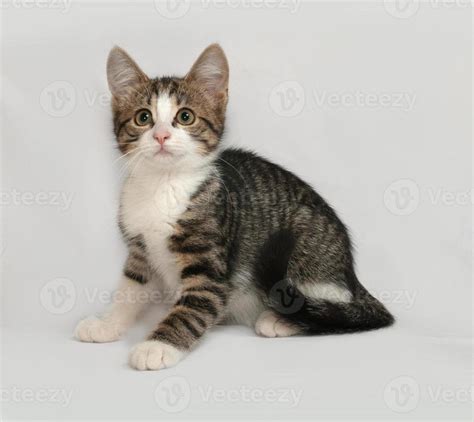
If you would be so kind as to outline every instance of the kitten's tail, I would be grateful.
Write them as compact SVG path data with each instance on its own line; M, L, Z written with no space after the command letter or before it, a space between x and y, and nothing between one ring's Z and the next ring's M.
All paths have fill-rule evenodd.
M291 323L301 328L304 332L316 334L344 333L377 329L391 325L394 321L393 317L383 304L371 295L358 280L350 262L344 275L345 281L345 288L351 296L349 301L331 300L306 296L298 286L297 276L294 280L289 272L289 260L295 244L294 236L289 231L280 231L270 238L262 249L261 255L257 261L256 270L256 281L260 288L265 294L267 305Z
M350 302L339 302L322 299L309 298L303 295L293 283L284 280L279 282L270 295L268 305L290 322L299 327L305 332L312 334L333 334L372 330L388 326L394 323L394 318L381 302L372 296L361 284L357 283L357 292Z

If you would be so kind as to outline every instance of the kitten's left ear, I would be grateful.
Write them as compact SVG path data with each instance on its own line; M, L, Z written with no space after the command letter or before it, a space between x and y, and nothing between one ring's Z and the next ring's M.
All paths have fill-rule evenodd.
M146 75L129 55L122 49L117 46L115 46L109 54L107 62L107 75L109 87L112 94L116 97L120 97L125 96L131 92L135 92L140 85L149 81L148 77Z
M219 100L227 101L228 91L229 69L227 59L223 50L218 44L213 44L206 48L196 61L185 78L187 81L195 83L203 87L212 96Z

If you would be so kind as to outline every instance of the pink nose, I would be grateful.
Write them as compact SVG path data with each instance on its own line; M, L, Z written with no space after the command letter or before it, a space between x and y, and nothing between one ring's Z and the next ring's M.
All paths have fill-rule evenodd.
M171 134L169 131L165 130L158 130L154 132L153 136L156 141L161 145L163 145L167 139L168 140L171 136Z

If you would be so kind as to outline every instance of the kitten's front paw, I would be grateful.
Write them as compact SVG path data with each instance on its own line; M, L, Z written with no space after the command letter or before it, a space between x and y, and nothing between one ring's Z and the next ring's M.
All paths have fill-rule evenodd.
M131 351L129 359L130 366L138 370L156 370L168 368L178 363L184 355L184 353L173 346L159 341L150 340L137 344Z
M79 322L75 330L74 337L83 342L95 342L99 343L108 342L112 342L118 340L125 330L121 325L113 322L103 320L96 317L89 317Z

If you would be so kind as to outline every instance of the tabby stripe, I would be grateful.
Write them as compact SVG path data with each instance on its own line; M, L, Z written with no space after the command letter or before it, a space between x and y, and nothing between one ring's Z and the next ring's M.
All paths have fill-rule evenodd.
M135 134L130 133L127 129L126 127L124 130L124 132L130 137L137 137L137 135Z
M205 244L207 245L199 244L191 244L189 245L176 245L171 249L175 252L184 253L195 254L200 253L207 252L211 250L211 245Z
M196 228L192 234L185 233L178 235L173 235L169 238L172 242L183 243L188 240L192 241L193 238L203 239L210 243L214 243L217 241L221 240L221 236L216 232L204 231L199 230Z
M142 274L146 268L146 264L143 260L134 258L130 255L126 262L126 269L131 272L133 273Z
M199 316L193 311L192 313L191 311L192 319L197 322L200 327L204 329L205 328L207 328L207 325L203 318L202 318Z
M141 284L146 284L147 282L147 281L146 277L135 272L131 271L128 269L127 268L124 272L124 275L129 278Z
M153 93L153 91L148 89L147 92L147 102L150 107L151 105L151 101Z
M134 236L131 240L131 242L132 246L136 246L145 251L146 247L146 246L142 239L141 240L142 236Z
M198 309L204 312L210 314L215 319L218 315L218 311L213 301L207 298L199 296L191 295L186 295L179 300L178 304L179 304L187 308L194 309Z
M130 118L128 119L127 119L120 124L117 130L117 136L119 135L121 131L127 123L128 124L132 119Z
M220 136L220 134L211 122L207 119L203 117L199 116L199 117L209 128L216 136Z
M169 90L168 95L171 97L175 96L177 91L177 88L175 84L172 85L174 86L171 86Z
M202 335L184 316L178 313L174 314L170 317L166 319L167 322L169 318L174 318L181 322L182 325L191 333L193 337L197 339L198 338Z
M204 223L204 220L200 219L191 218L184 220L178 220L177 223L179 225L183 228L190 228L199 227L200 224ZM193 196L192 199L196 198L198 193L201 189L201 186Z
M177 100L178 106L181 106L186 99L187 98L185 94L181 92L178 92L176 96Z
M146 259L144 253L142 249L138 249L130 248L129 252L131 257L137 261L142 261L140 262L146 261Z
M196 140L206 145L206 147L209 147L209 140L203 137L199 136L194 138L196 139Z
M180 312L180 313L185 315L191 320L197 322L198 325L202 328L207 328L208 324L206 322L200 315L198 310L190 308L184 307L181 304L181 308L176 309L174 312Z
M186 294L189 292L193 292L197 293L202 292L208 292L218 297L221 301L225 303L226 295L226 291L225 293L224 289L217 285L206 285L204 286L196 286L188 288L185 290L184 294Z
M171 344L177 347L181 346L185 348L187 347L187 343L183 345L183 337L178 335L175 328L165 324L161 322L160 328L149 336L148 340L159 340L169 344Z
M183 279L189 278L198 275L205 275L210 279L215 280L219 278L219 275L215 269L213 269L208 261L204 261L197 264L190 265L186 267L182 270L181 277Z
M204 291L198 291L194 292L184 293L182 297L186 300L185 298L189 297L190 296L198 298L208 299L212 301L216 306L225 306L226 304L226 298L225 296L221 296L213 292L206 290L202 290Z

